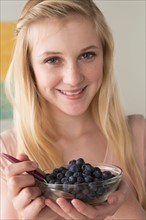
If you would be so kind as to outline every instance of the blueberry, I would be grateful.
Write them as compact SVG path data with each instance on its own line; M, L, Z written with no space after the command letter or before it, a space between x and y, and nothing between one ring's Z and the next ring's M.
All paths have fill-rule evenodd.
M89 184L89 188L93 191L97 191L97 187L98 189L97 184L96 182L90 182Z
M82 191L82 187L78 185L79 186L74 187L73 192L74 190L74 194L76 194Z
M114 175L109 171L103 171L98 167L94 167L90 164L89 163L85 163L84 159L80 158L79 159L70 161L67 167L65 167L55 168L52 173L48 173L45 177L46 181L57 189L60 189L67 192L72 193L75 197L84 201L87 202L100 196L104 196L105 193L110 190L109 186L105 185L102 181L113 177ZM61 184L56 187L54 184ZM103 185L99 187L99 183Z
M98 171L98 172L102 173L101 169L99 167L95 167L94 170L94 171Z
M45 179L48 183L51 179L51 178L50 174L46 174L45 177Z
M69 177L73 175L73 172L68 170L68 171L65 172L65 176L69 178Z
M55 175L60 172L59 168L55 168L53 171L54 176Z
M86 195L90 192L89 188L86 187L82 189L82 193L85 195Z
M101 196L105 193L105 189L103 187L99 187L99 189L98 187L96 192L97 196Z
M75 164L76 164L76 160L73 160L69 161L69 166Z
M96 198L96 192L92 191L90 191L88 195L88 199L91 200L95 198Z
M63 177L61 180L61 183L64 183L69 182L67 177Z
M49 184L53 184L57 181L54 179L53 179L49 181Z
M81 166L86 163L84 161L82 158L78 158L80 159L76 160L76 164L80 166Z
M88 163L87 163L83 165L82 164L82 169L85 170L92 172L94 169L95 168L91 167L93 166Z
M68 179L68 180L70 184L74 184L76 182L77 178L73 176L70 176Z
M56 184L61 184L61 181L60 180L56 180L55 183Z
M63 191L68 192L69 192L69 187L70 189L69 184L64 183L63 186Z
M80 176L78 177L77 178L77 183L83 183L84 182L84 178Z
M102 172L99 170L97 169L93 171L93 176L96 178L101 179L102 177Z
M62 166L62 167L59 168L59 172L63 172L67 170L66 168Z
M72 175L77 178L78 177L83 177L82 172L76 172Z
M93 177L89 176L85 176L84 179L86 183L89 183L93 181Z
M92 172L87 170L84 170L82 174L84 177L87 176L91 176L92 174Z
M66 173L67 169L66 168L62 170L61 173L64 174Z
M69 184L68 178L67 180L62 183L66 185Z
M53 174L46 174L46 178L45 176L47 182L50 183L50 181L55 180L56 180L56 176Z
M103 171L102 175L102 179L105 180L113 177L112 173L109 171Z
M76 164L76 172L81 172L82 170L80 165L78 164Z
M61 173L57 173L57 180L61 180L64 176L65 175Z
M77 170L76 164L72 164L74 165L69 166L68 170L72 172L76 172Z
M86 199L86 195L85 195L81 192L82 193L77 193L75 196L77 199L85 201Z

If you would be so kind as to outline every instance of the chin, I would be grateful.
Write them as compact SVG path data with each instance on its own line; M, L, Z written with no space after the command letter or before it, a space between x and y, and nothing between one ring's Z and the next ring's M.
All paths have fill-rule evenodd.
M87 113L87 109L89 108L83 108L85 109L81 108L83 109L73 109L62 111L66 114L72 116L78 116L83 115L86 111Z

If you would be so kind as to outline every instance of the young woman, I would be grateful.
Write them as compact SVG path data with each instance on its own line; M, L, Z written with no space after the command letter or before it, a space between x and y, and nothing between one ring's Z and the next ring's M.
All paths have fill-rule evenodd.
M12 155L23 161L18 164L8 164L5 159L1 159L1 219L33 219L37 220L58 219L94 219L98 220L109 219L126 219L145 219L145 162L145 122L144 117L139 115L125 116L119 100L113 69L113 39L103 15L92 0L28 0L22 11L16 27L16 43L13 57L6 81L7 93L14 106L14 129L6 131L1 134L1 144L2 151ZM54 202L43 197L40 190L36 185L34 177L24 172L34 170L38 167L44 171L67 164L72 159L84 158L86 162L94 164L101 163L114 164L120 166L124 173L122 182L118 190L110 195L106 203L95 206L89 205L75 198L70 202L60 197Z

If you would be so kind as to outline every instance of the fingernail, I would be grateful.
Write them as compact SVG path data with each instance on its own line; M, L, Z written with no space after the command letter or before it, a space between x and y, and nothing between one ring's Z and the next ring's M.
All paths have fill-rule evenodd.
M112 204L117 202L117 198L114 196L110 198L109 203Z
M56 200L57 204L62 208L64 208L66 205L66 201L61 199L62 198L60 198Z
M50 205L52 204L52 201L48 199L46 199L45 202L45 204L49 206Z
M32 162L32 167L34 168L38 168L38 163L36 162Z

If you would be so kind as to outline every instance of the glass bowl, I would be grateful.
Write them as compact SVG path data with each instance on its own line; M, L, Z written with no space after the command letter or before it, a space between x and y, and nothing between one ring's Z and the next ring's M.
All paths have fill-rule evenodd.
M112 175L112 177L108 179L95 181L87 183L83 183L65 184L67 183L60 184L52 183L38 182L38 184L45 198L50 198L54 200L55 200L60 197L64 198L68 200L75 198L79 199L89 204L96 205L102 203L106 201L110 193L116 191L121 181L123 172L121 168L117 166L113 165L99 165L98 167L102 172L106 171L110 171Z

